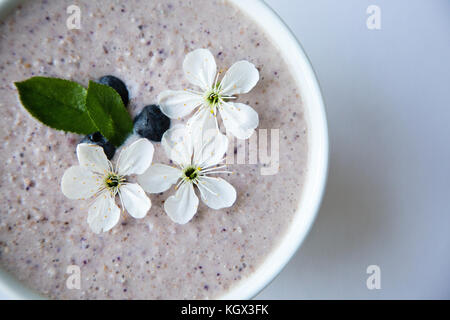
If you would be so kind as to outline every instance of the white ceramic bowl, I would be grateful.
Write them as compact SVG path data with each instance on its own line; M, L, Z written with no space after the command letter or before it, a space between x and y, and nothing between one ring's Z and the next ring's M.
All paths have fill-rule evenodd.
M305 238L313 223L319 208L325 187L328 167L328 138L326 117L321 93L315 74L307 57L298 41L289 29L282 21L275 12L270 9L262 0L230 0L257 23L266 33L281 53L281 58L287 62L294 77L298 84L305 107L305 114L308 125L308 138L309 152L307 176L297 213L289 228L276 249L268 256L263 264L248 278L241 282L222 297L222 299L250 299L256 295L276 277L296 252ZM36 299L40 296L26 288L6 273L0 270L0 294L12 299ZM11 0L0 0L0 19L13 6L20 1Z

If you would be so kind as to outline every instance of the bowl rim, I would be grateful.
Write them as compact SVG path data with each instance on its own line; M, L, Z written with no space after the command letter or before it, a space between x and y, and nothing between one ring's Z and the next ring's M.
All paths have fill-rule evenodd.
M329 151L328 128L325 107L319 83L311 63L299 41L287 25L275 11L263 0L229 0L260 26L276 47L290 68L291 73L297 82L303 101L308 128L308 152L307 177L301 193L301 199L291 225L278 244L250 276L233 287L219 299L252 299L266 287L276 278L298 250L311 229L320 208L325 190L328 174Z
M289 228L277 245L251 275L240 281L217 299L234 300L250 299L254 297L273 281L295 254L300 247L310 230L318 213L325 189L328 172L329 147L326 114L320 86L310 61L297 38L274 10L262 0L227 0L238 8L259 26L271 40L272 44L278 48L279 52L291 68L291 72L297 82L304 104L308 127L308 155L307 174L298 209ZM10 299L43 299L41 295L25 286L6 272L0 269L0 291ZM13 7L22 0L0 0L0 17Z

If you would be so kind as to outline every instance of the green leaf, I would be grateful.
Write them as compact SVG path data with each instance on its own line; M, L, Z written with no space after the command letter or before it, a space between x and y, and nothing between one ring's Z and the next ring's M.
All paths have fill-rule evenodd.
M86 89L75 82L56 78L34 77L22 82L16 82L15 84L19 92L19 97L23 105L31 115L44 124L52 128L81 134L90 134L98 130L87 112L85 104L87 93Z
M132 120L125 107L119 94L113 89L111 87L90 81L86 100L86 107L91 118L94 122L103 136L116 146L120 146L132 130L133 126Z

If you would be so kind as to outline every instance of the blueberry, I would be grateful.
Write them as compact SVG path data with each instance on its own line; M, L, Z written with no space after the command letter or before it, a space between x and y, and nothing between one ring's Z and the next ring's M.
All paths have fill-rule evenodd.
M125 106L127 106L129 101L129 94L126 86L123 81L119 79L116 77L109 75L100 78L98 82L101 84L106 85L111 87L120 95Z
M161 141L164 132L168 130L170 126L170 119L165 115L160 110L159 106L155 105L149 105L144 107L140 114L134 119L134 131L139 135L153 141L157 142Z
M116 150L115 146L108 141L100 132L96 132L91 134L84 137L80 142L81 143L85 143L97 145L103 148L104 152L109 160L111 160L112 159L114 155Z

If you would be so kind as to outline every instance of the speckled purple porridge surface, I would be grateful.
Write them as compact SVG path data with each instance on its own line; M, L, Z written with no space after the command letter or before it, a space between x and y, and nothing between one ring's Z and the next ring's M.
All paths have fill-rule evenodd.
M279 53L255 23L226 1L216 0L158 0L98 1L78 0L82 15L82 30L66 30L67 8L73 0L27 1L0 24L0 265L27 285L52 298L66 299L127 298L150 299L182 298L203 299L218 297L254 272L279 242L294 216L303 184L307 155L306 125L299 90ZM260 128L280 128L280 170L277 175L261 176L260 165L231 165L234 174L225 178L237 188L238 197L234 207L217 211L200 204L196 217L188 225L176 225L163 212L163 202L174 190L158 195L149 195L154 206L143 220L134 220L124 213L118 225L109 232L99 235L92 233L86 222L86 202L69 200L60 192L60 180L66 168L77 164L75 149L80 136L52 130L37 122L20 105L13 82L39 75L71 79L87 86L88 81L110 73L124 80L129 87L131 96L130 112L134 117L145 105L154 103L159 91L190 87L183 75L182 64L185 54L197 48L209 48L216 58L219 68L226 68L238 60L246 59L255 64L260 71L261 80L251 93L239 97L239 101L250 104L260 115ZM81 290L66 289L66 270L68 265L78 265L81 269ZM155 144L155 162L169 163L159 144ZM240 151L244 143L239 142L233 152Z

